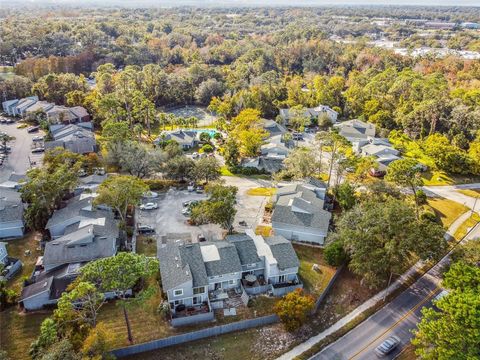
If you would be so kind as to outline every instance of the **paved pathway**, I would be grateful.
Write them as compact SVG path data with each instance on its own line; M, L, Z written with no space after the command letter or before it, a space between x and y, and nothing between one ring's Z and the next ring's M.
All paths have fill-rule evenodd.
M381 291L331 326L322 332L316 335L276 359L279 360L290 360L308 350L313 346L328 336L334 333L353 320L361 314L375 305L397 289L406 281L414 277L415 273L419 272L424 263L419 261L387 288ZM400 308L406 312L408 316L414 316L413 312L409 313L410 307L404 305L416 304L419 297L425 296L424 292L428 289L426 283L432 283L432 288L426 292L430 294L431 290L435 289L440 280L437 267L441 266L445 261L446 256L439 265L432 268L430 272L423 276L423 283L419 280L408 289L412 290L410 295L406 290L406 295L403 294L394 300L400 304L393 303L384 307L367 320L370 320L376 316L381 318L384 323L395 322L402 318L399 314L393 315ZM446 234L454 234L460 225L467 219L471 212L468 211L457 218L448 229ZM348 359L340 352L333 352L331 350L324 356L319 357L315 356L311 359ZM477 226L469 235L468 239L480 236L480 226ZM368 326L377 324L377 331L384 330L385 326L380 327L378 320L364 326ZM341 351L352 351L354 348L350 343ZM403 331L404 338L409 342L408 331ZM364 330L363 334L371 333L372 329ZM361 333L356 332L355 336L362 339ZM360 325L348 333L345 337L359 327ZM417 311L417 318L420 306L413 311ZM439 277L432 277L432 272ZM399 298L404 295L405 299ZM361 348L360 343L357 348Z
M480 210L480 201L474 198L463 194L457 191L463 189L480 189L480 183L476 183L472 184L468 184L448 186L424 186L423 189L428 196L438 196L463 204L469 208L477 212Z

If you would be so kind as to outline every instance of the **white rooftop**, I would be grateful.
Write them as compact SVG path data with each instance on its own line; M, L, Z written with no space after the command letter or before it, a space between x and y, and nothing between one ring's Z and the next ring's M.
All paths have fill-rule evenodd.
M215 245L206 245L200 247L202 256L204 262L219 261L220 257L218 249Z

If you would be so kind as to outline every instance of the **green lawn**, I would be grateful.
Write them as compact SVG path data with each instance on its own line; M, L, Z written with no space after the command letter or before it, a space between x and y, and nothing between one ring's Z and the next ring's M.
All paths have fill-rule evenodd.
M466 235L469 230L479 222L480 222L480 217L477 213L473 213L473 215L466 220L457 230L454 235L455 240L459 240L461 239Z
M469 210L467 207L454 201L442 198L428 198L428 204L434 211L438 219L441 223L446 230L458 217L464 213Z
M271 196L275 194L277 190L276 188L271 188L260 187L256 188L252 188L247 191L247 195L254 196Z
M316 296L321 294L335 273L336 269L326 264L323 258L323 249L302 245L294 244L294 248L300 261L299 275L304 285L305 290ZM313 269L314 264L318 265L320 269L319 271Z
M11 240L7 242L7 249L9 256L20 259L23 264L21 271L15 275L13 279L9 281L9 287L20 293L23 286L23 279L31 275L38 257L42 252L36 249L40 246L39 240L41 235L36 233L30 233L20 239ZM31 251L29 255L24 252L27 250Z
M48 316L50 315L50 312L44 312L37 314L26 314L20 313L17 307L12 307L0 313L1 332L0 339L0 348L6 350L10 358L17 360L30 359L28 352L31 343L35 340L38 335L41 322Z
M155 238L147 236L141 236L141 235L137 237L136 242L136 252L139 254L143 254L147 256L157 257L157 246Z
M467 196L473 197L476 198L480 198L480 190L478 189L462 189L456 191Z

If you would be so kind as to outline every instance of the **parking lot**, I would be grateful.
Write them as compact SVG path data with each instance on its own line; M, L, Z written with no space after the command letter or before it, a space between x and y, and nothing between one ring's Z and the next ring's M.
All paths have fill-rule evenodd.
M158 198L154 199L143 200L143 203L153 202L158 204L158 208L153 210L143 210L137 209L137 224L146 225L150 225L155 229L157 241L157 248L160 248L162 236L170 234L176 234L189 233L193 242L198 241L198 235L203 235L208 240L221 239L223 230L217 225L213 224L209 224L197 226L192 226L187 223L188 217L182 214L183 202L194 200L204 200L207 198L205 194L199 194L185 190L179 190L171 189L165 193L160 193Z
M44 134L41 130L35 133L28 133L26 128L18 129L17 127L18 123L13 123L11 124L0 124L0 132L6 132L9 136L14 137L14 140L8 142L7 144L11 149L0 168L0 182L3 182L7 180L13 172L17 174L25 174L29 168L42 165L43 153L38 153L34 154L32 152L33 136L43 136Z

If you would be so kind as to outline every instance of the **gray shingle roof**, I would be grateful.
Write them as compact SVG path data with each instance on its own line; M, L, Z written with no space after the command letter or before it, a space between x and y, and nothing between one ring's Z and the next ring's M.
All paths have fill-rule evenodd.
M240 260L235 246L229 242L223 241L218 241L214 242L204 242L199 245L204 246L213 245L217 247L220 258L219 260L205 262L205 268L208 276L215 276L228 274L242 271Z
M241 265L251 264L256 263L262 261L258 256L257 249L253 240L248 235L244 234L236 234L234 235L227 235L226 240L234 244L236 248L240 261Z
M195 244L170 243L160 248L159 255L160 269L163 289L166 291L173 289L189 281L192 281L192 286L196 287L208 285L208 280L199 245Z
M79 215L81 210L87 208L92 209L93 200L94 199L90 197L80 200L80 196L77 196L70 200L66 207L55 211L50 218L47 223L45 228L48 229L55 225L59 224L75 216ZM104 212L97 210L92 212L92 216L95 216L95 214L104 215Z
M276 222L295 226L316 228L327 232L331 216L331 213L323 209L324 201L318 198L314 192L300 184L287 186L278 190L276 196L276 204L272 216L272 222Z
M300 266L299 261L295 251L291 243L282 236L274 236L265 238L266 243L269 245L273 255L277 261L278 267L283 270Z
M10 201L0 200L0 223L14 221L23 220L23 213L24 209L23 204L16 201Z
M119 236L118 223L113 219L113 215L105 218L105 225L97 225L91 224L79 228L80 222L76 223L76 229L74 224L68 227L68 232L62 236L46 243L43 260L46 267L53 267L70 263L88 262L93 260L112 256L116 254L117 246L117 240Z
M21 298L21 300L24 300L40 294L46 291L50 291L54 278L53 276L49 276L44 280L36 282L30 285L26 286L22 289Z

